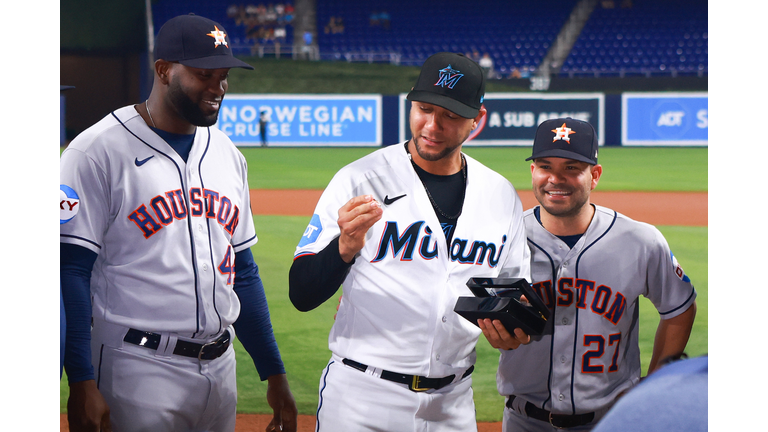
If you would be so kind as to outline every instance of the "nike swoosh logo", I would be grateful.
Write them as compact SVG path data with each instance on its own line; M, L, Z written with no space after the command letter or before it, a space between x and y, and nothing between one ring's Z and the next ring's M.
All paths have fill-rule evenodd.
M388 196L385 196L384 201L383 201L385 205L389 205L402 198L406 196L406 194L404 194L399 196L391 198L391 200Z
M138 167L142 166L144 164L151 159L155 155L151 156L150 156L145 159L141 160L138 160L138 158L135 159L135 165Z

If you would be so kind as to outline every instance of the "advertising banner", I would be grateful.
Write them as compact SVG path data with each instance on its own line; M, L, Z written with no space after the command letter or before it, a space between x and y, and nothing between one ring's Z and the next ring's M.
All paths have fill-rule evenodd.
M570 117L591 123L597 131L600 146L604 144L604 93L594 93L530 94L526 93L487 93L483 102L487 112L464 145L487 146L531 146L539 124L548 119L564 117ZM411 104L406 98L406 94L400 94L401 107L400 136L402 142L410 138L411 134L408 120Z
M653 146L708 146L708 94L704 92L690 93L622 93L622 145Z
M277 95L255 94L237 94L226 96L223 101L216 126L226 134L238 146L262 146L260 119L262 111L266 118L266 145L271 147L288 146L380 146L382 142L381 133L382 113L381 95Z

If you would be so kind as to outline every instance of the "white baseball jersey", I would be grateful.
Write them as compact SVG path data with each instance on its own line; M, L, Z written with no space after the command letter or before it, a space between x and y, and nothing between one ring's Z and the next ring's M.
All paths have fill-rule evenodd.
M571 249L560 239L543 228L534 215L534 209L526 210L524 219L531 255L531 266L533 286L552 312L549 322L554 326L553 334L511 351L502 350L497 377L498 390L503 395L514 395L556 414L576 414L598 411L610 406L619 393L632 387L639 381L641 370L638 340L638 300L641 295L647 297L655 306L663 319L672 318L686 311L694 302L696 295L695 289L671 252L666 240L654 226L633 220L608 208L596 206L595 214L586 232Z
M215 128L197 127L193 145L186 163L169 145L149 128L132 105L115 111L78 136L63 153L61 159L62 210L61 241L85 247L99 254L90 277L94 318L113 324L154 332L173 332L183 337L206 338L220 333L235 321L240 311L240 303L234 291L234 254L257 243L251 215L246 161L227 136Z
M333 178L319 200L315 212L296 250L295 257L322 251L340 232L337 222L339 209L353 197L369 193L382 204L383 216L367 233L365 244L343 282L343 298L329 338L329 347L335 355L386 370L430 377L440 377L462 373L475 362L475 345L481 330L453 311L458 296L472 296L465 283L472 277L493 277L501 275L529 278L530 254L525 243L521 204L511 183L467 155L467 184L463 211L457 222L450 252L440 224L423 186L408 157L403 145L394 145L376 151L341 169Z

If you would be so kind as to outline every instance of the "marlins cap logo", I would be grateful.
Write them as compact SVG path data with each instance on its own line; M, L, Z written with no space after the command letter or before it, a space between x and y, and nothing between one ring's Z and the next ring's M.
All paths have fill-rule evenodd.
M215 40L215 46L223 45L228 47L228 44L226 40L226 34L218 29L217 26L213 26L215 30L210 33L206 34L209 36L213 37Z
M439 78L435 86L439 86L443 87L448 86L448 88L453 89L456 84L464 75L459 71L452 68L450 64L445 68L439 70Z
M563 123L562 127L551 130L553 132L555 132L555 137L554 135L553 142L559 140L563 140L570 143L570 134L576 133L570 128L566 127L566 123Z

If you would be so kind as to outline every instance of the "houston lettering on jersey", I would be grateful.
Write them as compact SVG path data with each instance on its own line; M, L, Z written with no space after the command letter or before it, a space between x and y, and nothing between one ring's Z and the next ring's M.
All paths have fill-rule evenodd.
M614 293L612 289L605 285L598 285L593 281L582 279L562 278L558 280L556 294L550 280L533 283L532 287L549 308L553 311L555 304L559 307L568 307L575 303L576 308L588 310L603 316L614 325L618 324L626 309L627 302L625 296L618 291Z
M185 219L190 212L192 217L203 217L216 220L232 236L239 222L239 208L227 197L209 189L191 188L189 192L189 207L185 201L183 191L179 189L166 192L151 199L148 206L144 203L131 213L128 217L142 232L144 238L149 238L165 226L177 220Z
M424 221L415 222L408 226L401 235L399 231L397 222L387 221L380 239L376 256L371 262L375 263L383 260L391 253L392 258L398 258L402 261L412 261L416 249L422 259L429 260L438 257L438 250L437 241L432 237L433 233L430 227L425 225ZM495 267L498 263L506 241L506 235L502 235L502 244L498 247L495 243L478 240L471 242L467 239L456 238L452 241L450 249L450 260L466 264L483 265L487 259L489 267Z

